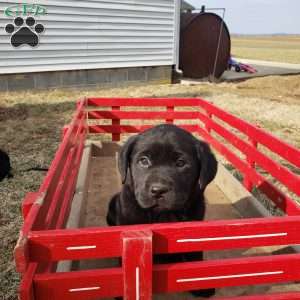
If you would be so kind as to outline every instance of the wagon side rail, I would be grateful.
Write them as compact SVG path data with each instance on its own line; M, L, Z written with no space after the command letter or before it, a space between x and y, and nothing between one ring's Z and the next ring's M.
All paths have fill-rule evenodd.
M122 125L123 120L144 120L144 124L148 120L158 120L169 123L173 123L179 120L186 121L179 126L193 133L197 133L208 142L242 174L244 187L251 192L255 187L268 197L279 208L287 215L300 215L300 205L291 198L300 196L300 176L282 163L277 161L260 149L260 145L268 149L274 156L278 156L289 163L292 169L300 169L300 150L282 141L268 132L233 115L200 98L177 98L173 99L165 98L133 98L88 98L88 105L89 109L88 116L89 120L112 120L111 125L101 124L89 124L89 132L96 134L111 133L114 140L119 140L122 133L136 133L153 126L149 124L137 125ZM265 173L271 175L275 181L290 191L290 195L283 191L268 179ZM162 107L161 111L148 111L146 107ZM175 110L179 108L193 107L194 111L180 110ZM145 107L145 111L136 111L133 107ZM99 110L99 107L110 107L112 110ZM199 121L198 123L188 124L187 120ZM229 146L234 147L233 151Z
M258 127L251 124L232 115L204 100L199 99L199 105L206 111L206 115L200 114L199 117L206 125L206 130L199 129L199 133L236 168L242 173L244 178L243 183L246 189L250 191L255 187L273 201L275 205L288 215L299 215L300 211L300 205L290 196L281 190L267 178L263 173L258 171L259 168L271 175L274 179L288 190L296 197L300 195L300 176L296 173L260 150L259 145L266 147L273 154L288 162L292 169L300 169L300 150L289 144L282 141L273 135ZM220 138L224 139L245 157L241 158L228 148L224 143L220 142ZM231 127L229 128L223 127L220 121ZM239 137L235 131L245 136L246 138Z
M63 228L65 224L69 211L72 197L74 192L75 184L85 140L88 130L86 116L84 109L87 100L82 100L77 102L77 110L69 126L64 128L62 135L62 141L55 155L55 156L38 192L27 194L22 204L22 210L24 222L19 235L19 239L15 248L14 253L17 271L21 273L25 273L28 267L28 234L33 230L43 230Z
M112 227L108 228L93 228L39 231L33 231L29 236L30 263L42 264L48 262L63 260L75 260L117 257L122 257L123 261L122 268L117 268L59 273L47 273L31 274L36 296L41 300L50 295L54 299L94 299L105 297L113 297L126 296L130 299L136 299L137 287L142 299L151 299L151 293L175 292L216 287L225 287L249 284L282 283L299 280L300 254L277 255L237 258L218 260L160 265L152 265L152 254L202 251L231 249L277 245L291 245L300 243L300 237L298 233L300 228L300 217L272 217L274 218L221 221L191 222ZM300 293L275 295L280 299L300 299ZM264 299L262 295L258 295L255 299ZM268 299L277 299L265 294ZM296 298L287 298L292 294Z
M178 99L156 98L88 98L88 117L89 121L102 120L111 120L111 125L103 124L89 124L89 134L101 134L108 133L112 134L112 139L116 141L120 140L120 135L126 133L137 133L154 126L150 124L140 125L127 125L121 124L122 121L127 120L160 120L164 123L172 123L176 120L192 120L196 121L198 118L197 112L185 111L175 111L175 108L180 107L197 107L198 103L198 99ZM123 108L127 108L130 107L147 107L145 108L160 107L164 109L160 111L151 111L147 110L141 111L136 111L132 110L128 111L120 110ZM198 125L194 124L185 124L180 126L191 132L197 132ZM102 107L108 107L112 110L101 110Z

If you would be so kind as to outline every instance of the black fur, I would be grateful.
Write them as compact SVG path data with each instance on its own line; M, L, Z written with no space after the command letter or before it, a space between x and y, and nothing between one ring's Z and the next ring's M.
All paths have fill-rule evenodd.
M0 149L0 181L1 181L6 177L10 177L12 176L10 172L11 170L10 158L9 157L7 153Z
M164 124L152 128L138 135L130 137L120 151L118 164L123 186L121 192L113 196L109 204L107 222L109 226L123 225L203 220L205 212L204 193L206 187L215 177L217 170L217 162L208 145L204 142L200 141L184 130L174 125ZM160 255L154 258L156 262L163 263L202 260L203 253L186 253L171 255ZM209 297L215 293L213 289L192 292L197 296Z

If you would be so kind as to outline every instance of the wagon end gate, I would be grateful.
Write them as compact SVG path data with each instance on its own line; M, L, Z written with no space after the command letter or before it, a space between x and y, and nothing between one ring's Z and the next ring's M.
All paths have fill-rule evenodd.
M88 98L79 102L76 113L70 125L64 129L63 138L46 177L37 193L28 194L23 205L24 222L15 252L16 263L18 270L23 275L19 293L22 300L71 299L94 299L122 296L126 299L151 299L153 294L211 288L300 281L300 254L283 254L272 256L260 256L157 265L152 262L153 254L235 249L279 245L300 245L300 206L294 199L300 196L300 180L293 168L300 169L300 151L263 130L228 113L209 102L199 98L131 98ZM282 211L283 216L266 218L142 225L69 229L64 228L70 209L83 149L88 135L108 134L113 141L118 141L126 134L136 133L152 126L156 123L166 122L176 124L204 139L242 175L245 188L251 191L255 188L267 196ZM59 261L69 260L73 261L104 258L122 258L122 267L64 272L54 272ZM300 292L285 293L227 298L223 300L255 300L262 299L287 300L300 299ZM275 181L285 188L284 191L265 175L270 174Z
M123 296L127 299L151 299L152 293L178 292L199 289L227 287L241 285L248 285L290 282L300 279L299 271L300 265L300 254L290 254L271 256L263 256L236 258L231 259L157 265L152 265L152 254L171 253L247 248L257 246L288 245L299 244L300 217L275 217L262 219L244 219L225 221L187 222L182 223L124 226L109 228L91 228L37 231L31 232L29 239L30 261L43 265L51 261L92 259L103 258L122 257L122 268L99 269L58 273L46 272L32 274L32 269L28 268L27 275L33 275L32 280L36 299L97 299L103 297L118 297ZM277 298L286 300L291 298Z

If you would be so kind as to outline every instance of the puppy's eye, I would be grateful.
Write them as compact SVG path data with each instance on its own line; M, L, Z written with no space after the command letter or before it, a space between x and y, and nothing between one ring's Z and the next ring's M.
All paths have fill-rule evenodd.
M141 157L138 162L141 167L149 167L151 166L151 162L149 158L145 156L143 157Z
M180 167L184 167L186 164L186 163L183 159L178 159L176 162L176 166L182 168Z

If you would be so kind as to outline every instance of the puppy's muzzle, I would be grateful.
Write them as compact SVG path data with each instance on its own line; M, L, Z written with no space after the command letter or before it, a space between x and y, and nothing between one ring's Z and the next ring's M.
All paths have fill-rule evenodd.
M163 184L158 183L156 184L151 185L150 190L150 194L153 198L157 199L161 198L164 194L168 192L171 189L168 186Z

